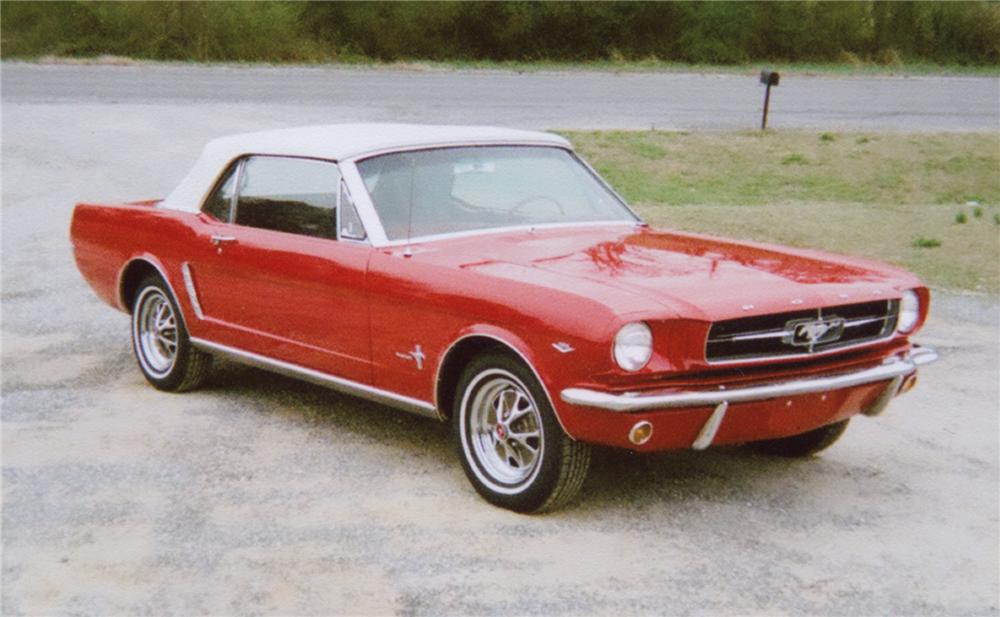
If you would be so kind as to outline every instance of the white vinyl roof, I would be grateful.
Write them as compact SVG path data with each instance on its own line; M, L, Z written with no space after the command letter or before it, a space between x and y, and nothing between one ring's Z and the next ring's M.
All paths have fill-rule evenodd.
M227 136L210 141L191 170L160 206L177 210L196 211L226 166L235 159L248 154L261 154L314 157L339 161L378 152L435 146L449 146L467 144L522 144L547 145L570 148L570 141L551 133L483 126L427 125L379 123L358 123L308 126Z

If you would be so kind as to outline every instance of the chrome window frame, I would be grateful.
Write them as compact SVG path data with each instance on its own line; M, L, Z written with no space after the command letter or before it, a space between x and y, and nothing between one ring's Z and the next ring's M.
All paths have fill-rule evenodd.
M358 212L353 195L343 177L342 173L338 185L337 196L336 200L337 218L336 233L337 241L352 242L368 244L368 234L365 225ZM345 192L351 201L352 209L357 217L365 237L359 238L348 236L344 236L342 232L343 228L344 203L343 202Z
M280 232L298 236L323 240L371 245L370 239L372 236L370 224L360 213L355 195L355 191L351 190L351 184L345 179L345 164L329 158L253 152L243 154L227 164L199 206L199 213L204 213L205 206L227 178L226 172L236 163L234 192L230 199L228 220L220 222L235 226L253 229L262 229L268 231L276 231L236 223L238 203L245 168L248 160L253 157L268 158L299 159L331 164L336 168L340 176L337 182L334 211L336 218L336 231L334 239L289 232ZM358 212L366 237L365 239L342 237L340 227L342 186L346 186ZM349 168L356 174L358 174L352 163Z
M346 186L352 198L356 210L366 233L367 238L364 242L378 248L386 245L387 239L385 232L377 215L373 204L355 164L355 159L347 159L340 162L342 180Z
M246 155L241 156L229 161L218 175L199 205L198 210L198 214L204 214L219 222L231 224L233 221L237 194L242 175L242 171L245 163ZM210 214L205 211L207 204L226 182L230 176L229 173L231 169L234 179L234 188L233 195L230 196L226 220L221 220Z
M236 172L234 188L233 193L230 199L230 209L227 223L235 225L235 221L238 204L238 198L243 180L245 167L249 156L242 156L239 160Z

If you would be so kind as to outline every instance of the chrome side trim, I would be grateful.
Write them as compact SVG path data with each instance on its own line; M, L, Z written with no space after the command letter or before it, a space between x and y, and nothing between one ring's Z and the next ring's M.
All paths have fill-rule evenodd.
M619 412L631 412L644 410L707 406L764 400L781 397L828 391L894 379L907 374L922 366L935 361L939 357L934 350L924 347L915 347L906 356L889 358L882 365L858 371L830 376L806 378L790 381L765 385L707 391L682 391L663 394L635 395L614 394L581 388L568 388L561 391L561 399L567 403Z
M693 450L703 450L707 448L711 445L728 409L729 403L725 401L718 405L705 423L691 446Z
M204 319L204 314L202 310L190 268L189 262L183 262L181 268L185 287L197 318L200 320Z
M384 390L276 359L202 339L191 337L190 341L197 348L210 353L222 356L237 362L253 366L327 387L336 391L427 417L440 419L434 406L430 403Z

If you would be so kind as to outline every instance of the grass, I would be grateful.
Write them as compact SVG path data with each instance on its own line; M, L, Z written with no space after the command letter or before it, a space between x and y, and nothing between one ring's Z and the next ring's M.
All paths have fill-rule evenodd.
M970 65L921 62L885 65L872 63L808 63L804 62L782 63L759 62L744 64L694 64L653 59L643 60L599 60L574 62L541 60L533 61L456 60L442 61L416 59L408 60L379 60L360 55L340 54L325 61L315 62L290 61L258 62L224 61L197 63L206 65L244 66L267 65L385 69L425 71L486 70L526 73L553 71L569 72L590 71L625 73L680 73L757 75L764 66L786 75L837 75L884 76L889 75L912 76L931 75L1000 76L1000 65ZM188 63L184 61L160 61L111 55L76 56L31 55L6 55L3 60L18 60L31 62L81 64Z
M915 271L932 286L1000 293L1000 134L910 134L802 132L675 133L657 132L566 132L581 152L652 225L866 256L894 263Z
M528 61L460 60L450 61L405 61L383 62L362 57L341 56L336 59L338 63L376 67L394 67L437 70L493 70L523 72L562 71L596 71L629 73L644 72L728 74L757 75L764 66L784 74L889 75L949 75L1000 76L1000 65L969 65L920 62L887 65L872 63L819 63L797 62L788 63L760 62L744 64L695 64L662 60L654 58L643 60L596 60L575 62L542 60Z

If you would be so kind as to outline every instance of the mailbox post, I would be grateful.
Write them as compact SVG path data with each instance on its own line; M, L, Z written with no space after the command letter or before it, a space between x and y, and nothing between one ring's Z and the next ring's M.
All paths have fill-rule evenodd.
M766 86L766 90L764 102L761 126L761 130L765 130L766 128L771 87L779 85L780 76L778 72L765 69L761 71L760 78L760 82Z

